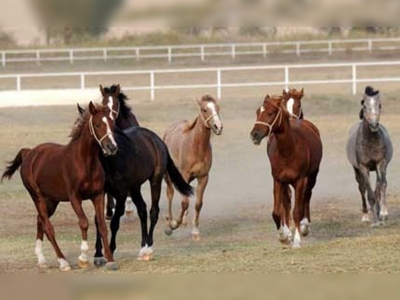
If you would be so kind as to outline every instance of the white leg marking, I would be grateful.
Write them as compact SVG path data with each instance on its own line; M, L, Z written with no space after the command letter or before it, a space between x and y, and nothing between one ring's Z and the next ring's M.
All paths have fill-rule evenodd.
M152 247L148 247L148 245L147 245L144 247L139 251L138 260L147 261L151 260L153 254L153 250Z
M46 263L45 257L44 256L42 252L42 240L38 239L36 242L35 253L38 259L38 265L41 267L45 267Z
M294 240L293 244L293 248L300 248L301 246L301 238L299 230L296 227Z
M362 222L365 223L366 223L370 222L370 218L368 214L369 213L365 214L364 214L362 218Z
M291 242L292 238L292 235L291 231L286 224L280 228L278 235L279 241L283 243L287 243Z
M309 234L310 228L310 223L308 219L306 218L305 218L301 221L300 226L300 231L303 236L307 236Z
M79 256L79 260L83 262L88 262L89 260L88 255L89 247L87 241L82 241L81 246L81 255Z
M71 268L68 262L64 259L58 259L58 260L60 264L60 270L63 271L67 271L71 270Z

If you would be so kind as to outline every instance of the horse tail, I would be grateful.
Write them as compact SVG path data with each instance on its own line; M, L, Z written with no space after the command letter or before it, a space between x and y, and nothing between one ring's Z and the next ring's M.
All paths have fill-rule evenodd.
M18 170L26 156L30 153L31 149L25 148L24 148L19 151L14 160L9 162L5 172L3 174L1 178L1 182L3 182L4 179L11 179L11 178L16 171Z
M169 153L168 152L167 171L168 175L175 188L183 195L188 197L193 195L194 194L193 187L186 182L177 168L174 163Z

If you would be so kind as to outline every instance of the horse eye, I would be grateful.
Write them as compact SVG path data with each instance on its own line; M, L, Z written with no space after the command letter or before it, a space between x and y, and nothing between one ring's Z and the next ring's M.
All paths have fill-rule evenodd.
M203 112L207 112L207 109L203 109Z

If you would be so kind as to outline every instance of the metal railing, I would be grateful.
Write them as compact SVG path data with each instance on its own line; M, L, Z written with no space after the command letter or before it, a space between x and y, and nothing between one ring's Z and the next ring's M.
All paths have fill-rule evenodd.
M148 85L136 86L123 86L124 90L141 90L150 91L150 100L155 100L155 92L159 90L176 89L188 89L203 88L216 89L218 98L222 98L222 89L229 88L270 86L278 86L328 84L351 84L353 93L357 94L357 84L362 83L385 82L400 82L400 67L397 74L394 68L392 72L393 76L374 76L374 70L373 69L368 72L369 78L357 76L359 67L367 67L376 68L390 66L400 66L400 61L390 61L388 62L366 62L319 64L306 64L259 66L224 67L216 68L202 68L153 70L131 71L80 72L66 73L17 74L7 75L0 75L0 81L14 79L15 81L15 91L21 91L25 89L23 83L24 79L41 78L59 79L63 77L73 77L79 79L79 86L70 86L71 89L83 89L92 88L95 86L87 86L86 82L89 77L96 76L97 81L100 76L141 75L148 76ZM241 82L229 82L224 76L230 72L242 71L251 74L255 71L262 71L265 70L274 70L276 74L281 74L281 80L249 82L245 80ZM183 74L182 81L191 73L204 73L205 78L209 79L211 74L215 75L214 83L181 84L157 84L157 76L168 74ZM327 79L309 80L291 80L291 71L298 69L307 70L314 69L324 73ZM343 75L343 78L329 79L332 70L339 68L344 70L338 74ZM251 79L251 75L245 77Z
M282 53L294 54L298 56L309 53L326 53L333 56L334 53L350 51L371 53L375 51L392 51L400 49L400 38L377 38L375 39L342 39L330 40L296 41L253 43L206 44L153 46L121 47L85 48L57 49L4 50L0 51L1 64L4 68L7 64L14 63L25 63L29 62L39 64L43 62L58 61L60 62L65 61L72 64L77 61L98 60L107 61L121 59L130 59L135 61L139 61L149 59L164 59L170 63L179 58L197 58L204 62L207 58L214 57L229 57L234 60L239 56L252 55L257 55L265 58L270 55Z

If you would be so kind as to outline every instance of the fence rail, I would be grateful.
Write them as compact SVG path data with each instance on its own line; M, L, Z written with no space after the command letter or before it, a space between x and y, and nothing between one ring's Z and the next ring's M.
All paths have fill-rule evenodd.
M90 60L98 60L105 61L121 59L131 59L135 61L150 59L164 59L170 63L179 58L197 58L204 62L207 58L225 56L235 60L238 56L253 55L257 55L264 57L278 53L283 53L294 54L298 56L310 53L326 53L330 55L337 53L349 51L372 53L376 51L394 51L400 49L400 38L379 38L374 39L348 39L301 41L271 42L257 43L202 44L184 45L149 46L127 47L80 48L66 49L39 49L17 50L0 50L1 64L4 67L11 63L23 63L32 62L38 64L45 62L56 61L60 62L65 61L71 63Z
M3 80L15 80L15 91L29 90L29 88L24 89L24 80L35 78L52 78L54 83L62 78L71 77L78 79L79 85L71 86L68 88L85 90L93 87L86 84L88 78L95 76L97 80L100 76L143 75L148 76L148 85L123 86L124 90L140 90L149 91L151 100L155 100L155 94L157 90L178 89L184 89L205 88L216 89L217 97L222 98L222 89L227 88L270 86L309 85L322 84L351 84L353 93L357 94L357 84L362 83L385 82L400 82L400 68L394 68L394 66L400 66L400 61L390 61L388 62L365 62L321 64L305 64L261 66L222 67L218 68L163 69L157 70L129 71L82 72L66 73L15 74L11 75L0 75L0 82ZM250 74L245 78L250 78L253 71L269 71L274 70L276 74L281 74L281 80L269 81L248 82L246 79L241 82L229 82L229 76L224 77L231 72L244 71ZM159 75L172 74L177 74L184 77L178 77L177 82L181 79L186 78L190 73L203 74L208 78L214 74L214 83L207 83L199 82L191 84L158 84L157 79ZM309 80L291 80L291 71L301 69L307 71L314 69L326 75L327 79ZM357 75L360 68L372 68L367 74L371 77L362 77ZM343 78L330 79L332 70L338 69L343 70L339 73ZM387 66L392 67L391 76L378 76L383 71L386 75ZM374 68L380 68L380 72L374 72Z

